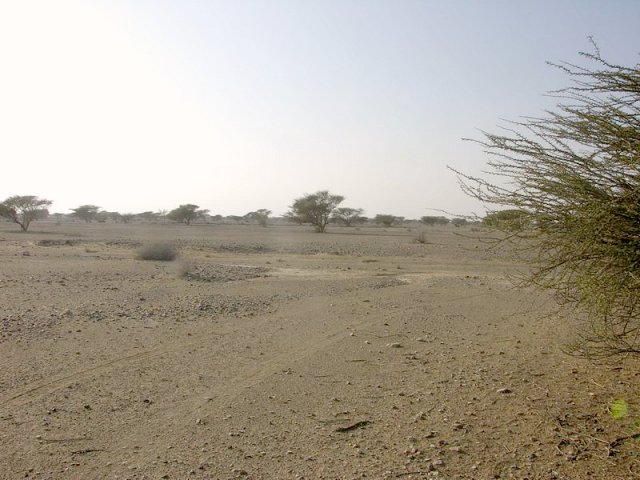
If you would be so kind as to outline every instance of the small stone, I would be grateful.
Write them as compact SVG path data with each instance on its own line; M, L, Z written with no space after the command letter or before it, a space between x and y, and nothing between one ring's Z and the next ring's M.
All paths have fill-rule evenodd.
M402 348L402 344L395 342L397 343L391 343L387 344L388 347L393 348Z
M496 389L496 393L503 394L507 394L512 393L512 390L508 388L501 388L497 390Z

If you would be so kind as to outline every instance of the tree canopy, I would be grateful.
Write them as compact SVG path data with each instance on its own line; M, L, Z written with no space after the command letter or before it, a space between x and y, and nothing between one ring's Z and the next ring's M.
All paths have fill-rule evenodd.
M374 222L377 224L381 224L387 227L393 226L395 224L400 224L404 221L404 217L401 217L388 214L377 214L374 218Z
M258 209L258 210L250 212L245 215L245 218L256 222L263 227L267 227L268 221L272 211L267 209Z
M26 232L31 222L38 219L46 218L49 213L48 208L52 203L52 201L40 198L36 196L30 195L21 196L17 195L6 198L0 205L0 216L7 218L21 226L22 231Z
M315 227L317 232L324 233L331 215L335 208L344 200L343 196L330 194L327 190L323 191L319 191L313 194L308 194L295 200L290 207L291 211L287 213L287 217L299 223L309 223Z
M87 204L89 205L82 205L76 208L72 209L71 215L83 220L88 223L94 220L98 214L100 210L100 206L93 205Z
M200 209L198 205L192 204L184 204L169 212L166 216L170 220L183 223L187 225L190 225L192 221L205 215L209 211L206 209Z
M336 208L331 215L330 219L335 222L343 225L349 227L353 226L355 224L367 222L367 218L362 216L365 210L358 208L340 207L342 208Z
M450 221L447 217L441 216L422 216L420 220L420 221L426 225L432 226L435 225L446 225L450 223Z

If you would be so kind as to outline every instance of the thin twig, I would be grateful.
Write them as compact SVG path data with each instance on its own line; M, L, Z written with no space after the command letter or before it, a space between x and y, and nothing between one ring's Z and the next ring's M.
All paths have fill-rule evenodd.
M348 432L365 426L370 424L371 422L367 420L362 420L364 421L359 421L344 427L339 427L335 429L335 432Z
M97 452L104 451L104 449L90 448L86 449L84 449L70 452L73 454L84 454L93 452Z

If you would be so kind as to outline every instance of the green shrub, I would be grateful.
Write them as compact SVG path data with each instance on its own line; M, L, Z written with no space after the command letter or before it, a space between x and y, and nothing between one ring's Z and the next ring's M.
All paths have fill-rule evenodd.
M594 43L595 53L581 54L592 66L580 66L564 63L558 65L572 80L570 86L555 93L559 102L555 110L540 118L525 117L512 123L499 134L487 133L480 143L490 156L488 173L481 177L460 174L462 188L470 195L496 208L486 217L485 224L497 223L509 232L507 239L518 246L523 259L531 261L532 272L528 279L532 284L555 291L560 302L583 311L586 315L585 327L572 348L573 352L597 358L618 355L640 355L640 64L625 66L610 63L603 59Z

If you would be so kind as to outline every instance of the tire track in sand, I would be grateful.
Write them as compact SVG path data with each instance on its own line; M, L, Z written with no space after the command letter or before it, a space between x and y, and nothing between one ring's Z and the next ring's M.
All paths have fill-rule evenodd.
M0 397L0 406L4 407L11 405L15 400L26 399L23 404L36 399L43 395L52 393L61 388L69 381L75 381L94 377L98 374L109 371L111 369L127 365L136 361L156 357L176 351L195 346L203 342L204 340L182 343L171 348L156 348L141 352L129 355L120 356L108 361L100 363L91 367L60 376L44 383L27 385L26 389L19 392L10 394L4 398ZM222 336L234 333L230 331L222 333L214 333L213 336Z

